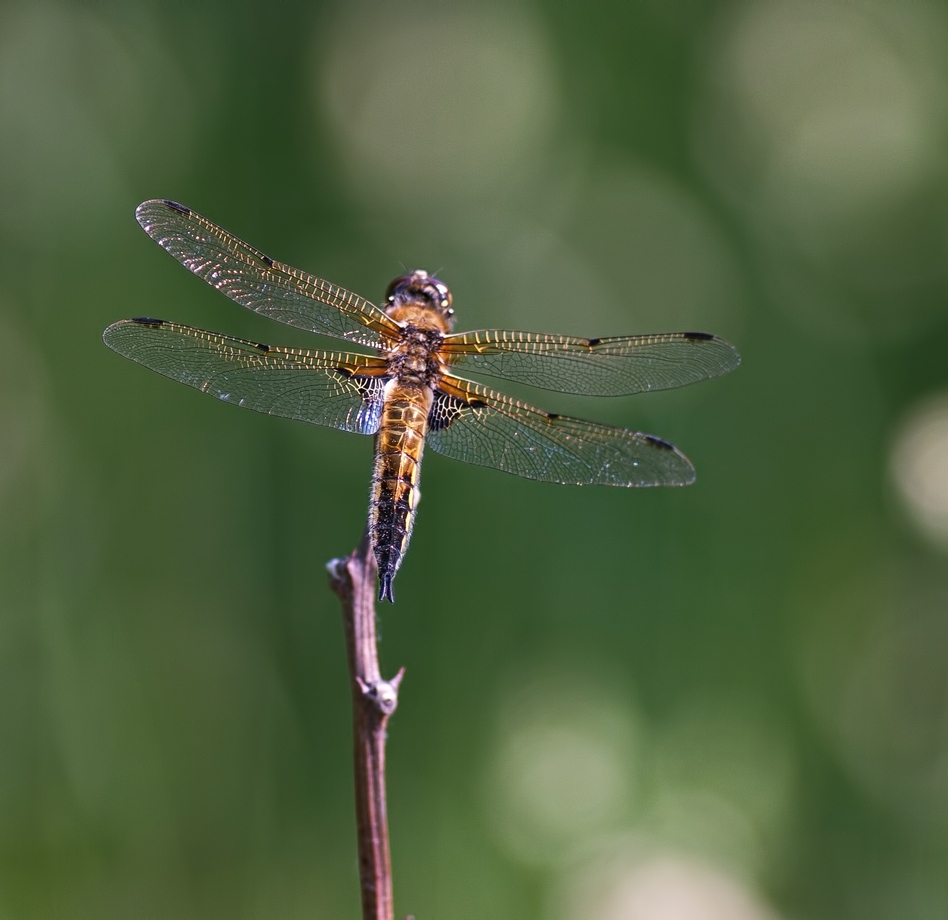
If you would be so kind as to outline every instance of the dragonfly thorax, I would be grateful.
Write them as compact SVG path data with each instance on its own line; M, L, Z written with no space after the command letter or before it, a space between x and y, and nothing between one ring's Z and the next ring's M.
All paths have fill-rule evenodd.
M412 385L435 386L444 369L444 362L440 354L440 348L443 341L443 335L438 329L408 324L402 329L402 338L388 355L388 366L390 375L403 383Z

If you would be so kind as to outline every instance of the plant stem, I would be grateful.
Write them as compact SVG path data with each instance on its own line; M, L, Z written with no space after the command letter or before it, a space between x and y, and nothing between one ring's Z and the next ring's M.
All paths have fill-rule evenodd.
M357 829L363 920L394 920L394 910L385 789L385 749L387 720L397 707L399 685L405 672L402 668L390 682L381 678L378 660L374 603L377 577L377 566L367 533L357 549L347 558L333 560L327 565L331 587L339 597L342 605L353 703L354 768Z

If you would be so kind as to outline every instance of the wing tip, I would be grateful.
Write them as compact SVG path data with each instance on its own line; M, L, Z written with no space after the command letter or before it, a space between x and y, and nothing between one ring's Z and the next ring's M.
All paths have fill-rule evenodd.
M692 485L696 480L696 471L694 465L690 460L683 452L673 445L669 445L672 451L681 463L681 474L675 482L669 484L683 487Z
M737 348L729 341L714 335L713 339L714 343L722 348L729 355L729 362L721 368L719 375L727 374L735 370L741 363L741 356Z
M673 447L673 451L681 462L683 469L683 474L674 485L683 486L689 486L695 483L696 479L696 471L694 466L688 457L677 448Z
M115 322L108 326L102 333L102 340L105 345L114 351L119 351L116 343L115 338L120 332L124 328L128 325L129 321L128 319Z
M148 199L138 205L135 212L137 222L148 232L148 226L158 213L170 211L174 211L189 217L194 213L187 207L171 199L159 199Z
M723 374L731 372L741 364L741 357L736 347L729 341L719 336L710 333L698 331L688 331L680 334L686 341L697 343L712 343L728 353L731 359L729 363L721 367L716 374Z
M694 466L688 457L673 444L657 436L643 433L641 436L645 443L663 454L673 455L678 462L676 466L667 470L667 475L645 485L679 487L692 485L696 480L696 472Z
M150 317L135 317L120 320L108 326L102 333L102 340L109 348L121 354L125 354L120 343L127 338L127 331L132 327L142 326L151 329L157 329L167 325L167 321Z
M741 356L737 348L730 342L722 338L716 338L716 341L729 352L732 363L721 373L729 373L736 369L741 363Z

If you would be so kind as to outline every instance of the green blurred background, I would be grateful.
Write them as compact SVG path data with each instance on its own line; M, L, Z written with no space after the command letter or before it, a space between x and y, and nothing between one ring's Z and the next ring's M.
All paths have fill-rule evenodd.
M274 343L319 345L317 340L244 311L184 271L137 228L132 210L145 197L174 197L276 257L377 299L402 267L436 269L453 290L460 329L495 326L592 335L703 328L735 341L745 361L734 375L680 391L619 400L579 400L509 388L545 407L651 432L678 443L699 470L694 488L633 492L540 485L428 455L416 536L397 583L398 604L381 609L383 670L408 669L390 739L390 811L398 910L425 920L938 920L948 912L948 3L934 0L653 0L589 3L115 3L0 2L0 919L356 918L358 909L347 682L338 602L327 588L324 562L353 548L365 522L372 441L225 407L119 358L100 343L101 329L121 317L152 315Z

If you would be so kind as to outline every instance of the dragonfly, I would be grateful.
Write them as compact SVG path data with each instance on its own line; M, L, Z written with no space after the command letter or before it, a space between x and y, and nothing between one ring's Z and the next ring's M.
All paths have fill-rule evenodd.
M135 212L144 232L193 273L237 303L264 316L365 350L333 351L274 346L149 317L122 320L106 328L103 339L112 350L163 375L240 407L375 437L368 529L377 566L379 599L394 602L393 581L405 555L418 509L421 460L425 446L442 455L531 479L564 484L640 487L689 485L696 478L692 463L675 446L656 436L548 412L458 375L459 371L571 394L608 397L678 387L731 372L741 360L733 344L706 332L686 332L593 338L494 329L455 333L451 291L442 281L422 270L408 272L391 282L380 306L333 283L272 259L187 207L167 199L144 201Z

